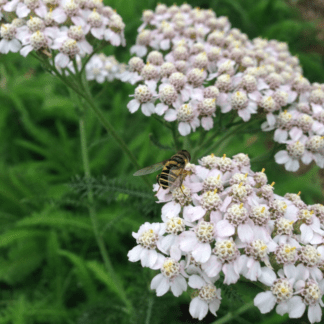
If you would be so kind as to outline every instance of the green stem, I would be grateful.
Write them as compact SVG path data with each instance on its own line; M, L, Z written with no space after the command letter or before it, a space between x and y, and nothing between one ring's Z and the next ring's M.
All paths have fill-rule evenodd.
M235 311L231 312L229 312L224 316L218 320L212 323L213 324L221 324L229 322L235 318L239 315L245 312L254 307L254 302L252 301L250 302L245 304L241 307Z
M84 91L83 93L83 97L86 101L87 103L97 116L99 120L104 127L107 131L115 140L136 168L137 170L141 168L137 161L135 157L129 149L128 147L121 137L117 133L112 125L99 108L95 105L93 100L91 94L87 88L83 86ZM143 179L148 187L151 189L151 183L146 179L148 178L143 177Z
M153 296L150 296L148 301L147 314L145 322L145 324L149 324L151 323L152 309L153 303L154 301Z
M177 134L178 136L177 131L177 125L178 124L174 123L172 125L172 137L173 135L175 149L178 151L181 150L181 147Z
M132 153L128 148L126 144L123 140L118 134L115 130L112 125L109 121L95 104L93 100L92 96L87 86L84 85L88 82L82 82L81 71L79 74L80 78L74 76L71 78L77 81L81 81L79 85L71 82L68 78L60 74L58 70L54 66L50 65L47 61L43 60L39 57L37 57L43 64L47 65L48 68L53 71L58 78L65 84L78 94L78 95L84 99L91 109L92 109L103 126L107 131L115 140L119 145L124 152L128 157L137 170L141 168L140 167L135 157ZM146 177L142 177L147 186L151 189L151 184Z
M114 283L118 288L119 294L122 299L127 307L129 314L132 310L132 305L128 299L121 283L118 277L115 272L111 262L103 239L99 231L99 226L94 205L94 201L93 194L91 186L88 191L88 200L89 204L88 208L95 236L104 264L107 271L110 275ZM87 180L91 177L87 145L85 128L84 121L83 117L79 119L80 138L81 142L82 158L85 176Z

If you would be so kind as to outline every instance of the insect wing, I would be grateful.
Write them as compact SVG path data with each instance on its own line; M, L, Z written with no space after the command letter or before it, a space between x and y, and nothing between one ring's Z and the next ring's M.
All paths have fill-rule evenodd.
M163 167L166 162L167 161L164 161L148 166L135 172L133 175L136 176L140 176L152 173L157 171L163 168Z
M170 185L169 187L171 192L175 188L180 187L180 186L183 179L183 169L178 167L179 166L173 166L175 167L171 167L168 177L168 181Z

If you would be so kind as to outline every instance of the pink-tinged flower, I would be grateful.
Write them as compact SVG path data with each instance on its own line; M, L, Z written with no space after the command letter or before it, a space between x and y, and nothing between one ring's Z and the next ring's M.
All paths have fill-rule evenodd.
M151 289L156 289L157 296L161 296L170 290L175 297L179 297L182 293L187 290L187 283L185 277L188 277L184 270L185 261L177 262L180 261L172 258L164 258L163 264L161 268L161 273L155 276L152 280L151 285Z
M33 11L38 15L41 16L46 12L46 8L45 4L41 1L37 0L26 0L22 1L18 0L12 0L14 1L10 1L3 6L4 11L12 12L15 11L18 17L21 18L27 17L30 12Z
M269 260L268 253L273 251L273 248L268 248L267 244L262 240L258 239L246 245L245 250L245 255L241 255L241 260L242 268L240 273L249 280L254 281L259 280L257 279L262 275L260 261L264 262L267 266L271 268L270 262Z
M69 64L71 59L74 59L76 55L80 52L80 50L77 44L77 41L73 39L67 38L61 45L59 48L60 52L55 57L55 64L60 67L64 68Z
M293 238L293 229L294 221L291 221L283 217L280 217L275 220L275 232L277 235L272 239L278 244L289 244L296 247L300 247L299 243Z
M126 44L124 33L125 24L123 23L122 18L117 14L113 14L110 18L108 26L109 26L109 29L106 29L104 35L105 40L110 41L110 43L114 46L121 46L119 45L125 46Z
M75 40L76 42L77 40L77 44L80 49L80 54L83 55L85 54L83 53L90 54L93 52L93 48L91 44L86 40L85 35L88 33L84 30L83 30L81 26L76 26L72 25L73 26L70 26L68 32L67 30L67 35L63 35L64 38L64 36Z
M96 8L94 8L92 12L86 11L83 12L84 17L87 23L88 24L84 25L85 33L86 34L90 31L93 36L98 39L103 39L105 30L109 20L108 18L98 13Z
M134 84L142 79L141 75L140 75L142 70L144 66L144 63L142 59L138 57L133 57L129 60L128 65L128 70L125 71L121 74L120 79L121 81L125 82L129 82L132 84Z
M293 284L295 279L290 277L285 279L285 277L278 279L274 271L264 266L261 270L261 275L258 280L266 285L271 287L270 291L259 293L254 299L254 305L259 308L260 312L264 314L270 312L275 306L277 303L276 312L281 315L282 315L288 311L289 317L292 318L297 318L301 317L305 310L305 306L302 301L302 298L298 296L293 296Z
M212 129L214 125L212 116L213 117L215 117L216 105L216 98L208 98L198 103L198 107L199 115L201 118L201 123L202 127L206 130L208 130Z
M324 247L320 246L316 248L311 245L306 245L301 247L298 251L298 261L301 263L297 267L303 274L304 279L310 278L315 280L318 282L323 279L323 274L319 268L323 264L324 256Z
M136 240L138 244L131 250L127 254L129 261L134 262L141 260L141 265L144 267L148 267L152 269L156 269L161 262L159 259L159 254L156 250L160 242L162 236L165 232L166 225L163 223L155 223L151 224L147 222L140 226L138 233L133 232L132 235Z
M225 212L230 204L233 203L241 203L241 209L244 205L247 209L248 207L257 205L259 200L256 194L256 193L248 183L244 184L243 180L242 182L238 183L240 184L236 183L226 189L223 193L223 195L228 194L224 200L223 204L221 208L221 211ZM245 209L243 209L242 213L245 213Z
M222 270L225 276L224 283L229 285L237 282L239 278L242 267L242 263L243 259L241 258L240 253L232 239L228 240L224 240L216 242L215 248L213 249L212 254L208 261L201 265L202 268L206 273L209 277L214 277L218 275Z
M276 126L277 128L274 133L274 140L280 143L285 143L288 138L288 133L291 129L293 125L293 117L291 113L287 112L287 110L284 111L277 116L276 117ZM289 135L293 135L295 134L291 134Z
M312 128L315 133L319 135L323 135L324 133L324 110L321 110L321 111L315 114L315 112L312 116L314 120L313 128Z
M309 279L305 281L304 280L300 280L295 283L295 288L299 294L302 298L302 302L306 305L302 308L305 309L305 306L308 306L308 313L307 311L308 318L311 323L321 322L322 312L321 305L323 308L324 304L322 300L322 297L324 293L324 280L317 282L311 279Z
M306 140L306 138L302 138L301 140L294 142L296 141L287 141L288 145L287 146L287 151L285 150L280 151L276 153L275 157L275 161L279 164L285 164L285 169L288 171L292 171L294 172L298 170L300 165L299 160L303 160L301 161L305 164L309 164L311 162L312 158L311 154L309 152L305 151L305 147L304 143Z
M142 30L138 35L136 41L136 45L133 45L130 50L131 54L136 54L136 56L141 57L145 56L147 53L147 47L150 45L151 41L151 31L149 30Z
M164 236L161 240L160 249L163 253L168 254L174 259L179 260L182 253L179 247L179 235L185 231L185 226L195 226L192 224L187 222L179 217L171 217L169 218L162 215L162 219L166 224L166 233L169 235Z
M24 46L20 51L21 56L26 56L33 50L37 51L42 49L46 49L50 47L53 41L42 32L41 31L37 31L31 35L26 37L26 39L22 40L22 45Z
M304 244L319 244L323 243L324 239L324 232L320 227L320 223L319 219L315 216L313 211L309 211L308 209L301 209L298 213L298 220L299 220L304 223L300 225L300 229L301 233L300 241Z
M12 24L2 24L1 27L0 33L2 38L0 42L0 53L6 54L9 52L13 52L15 53L19 51L21 47L21 44L17 38L16 40L16 27Z
M189 286L195 289L199 289L198 296L192 299L191 303L190 301L189 311L192 317L201 320L206 316L209 311L216 316L216 313L220 306L221 300L221 289L217 289L214 285L210 283L206 283L200 276L196 275L189 276L189 283L188 281Z
M155 16L154 17L154 12L151 10L144 10L142 14L142 18L143 24L136 30L139 32L140 32L149 24L153 21Z
M52 27L46 26L46 25L44 20L38 17L32 17L22 26L18 27L16 36L17 38L18 39L24 43L26 39L30 38L30 36L34 33L38 31L40 31L46 36L51 38L52 39L56 39L57 36L58 38L59 32L59 28L55 26L56 27Z
M222 201L220 197L217 192L217 188L212 191L207 191L202 194L202 196L194 195L194 202L201 204L199 205L200 209L198 210L202 210L202 216L203 216L208 212L210 213L210 217L211 219L217 216L219 209L222 203ZM192 213L189 220L193 221L198 220L196 213Z
M239 206L239 204L232 204L227 210L225 214L225 222L227 221L228 223L227 227L232 227L234 233L237 228L237 232L239 239L243 242L251 242L253 239L253 222L248 218L249 216L248 210L244 207L242 202Z
M130 111L132 113L136 112L141 106L142 111L144 115L149 116L153 113L154 113L155 107L153 101L156 99L153 99L153 95L155 90L151 88L146 85L139 85L135 90L135 99L131 100L128 104L127 107Z
M324 158L323 154L324 144L324 138L323 136L315 135L316 136L309 137L306 143L305 144L305 148L307 151L312 157L312 158L316 163L319 167L323 168L324 166Z
M179 122L178 129L179 133L183 136L190 134L191 130L195 131L195 130L200 124L200 122L198 118L198 112L196 106L192 101L191 103L185 104L180 107L176 110L172 109L169 109L165 114L164 119L168 121L173 121L178 120Z
M193 229L192 231L186 231L180 234L179 239L179 245L181 250L188 253L191 253L194 259L198 262L206 262L210 258L211 252L211 248L210 243L215 240L214 228L214 224L210 222L200 221Z
M66 0L66 1L52 11L52 19L59 24L61 24L65 22L69 17L71 20L75 25L84 27L86 23L84 19L78 2L73 0Z
M104 63L102 59L98 56L93 56L86 66L86 70L87 80L95 80L99 83L103 83L108 75L108 73L104 68Z
M156 114L157 114L161 116L162 115L168 110L169 106L178 107L181 105L176 89L170 84L164 84L164 83L160 85L159 90L159 98L161 102L161 103L157 104L155 110Z
M233 109L238 111L237 112L238 114L245 122L251 119L251 114L255 114L257 111L257 103L254 101L248 98L247 94L242 90L238 90L233 93L230 97L228 95L225 102L221 102L221 97L219 100L221 108L222 113L226 113Z

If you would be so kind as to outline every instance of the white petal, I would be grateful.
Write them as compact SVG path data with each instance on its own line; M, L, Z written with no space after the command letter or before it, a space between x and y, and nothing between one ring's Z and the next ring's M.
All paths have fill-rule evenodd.
M155 277L153 279L151 283L151 288L156 286L156 290L157 296L161 296L165 294L169 290L170 286L169 279L165 277L161 274L162 277L160 277L156 280L154 282L154 279L160 275L158 275Z
M171 286L171 290L175 297L179 297L182 293L182 292L187 290L187 283L185 279L182 275L178 275L174 280Z
M253 239L253 231L250 225L248 224L240 224L238 227L238 235L242 242L251 242Z
M197 297L196 297L190 302L189 311L190 313L193 318L197 318L200 320L201 320L207 315L208 309L208 304Z
M198 243L192 252L192 255L195 260L202 263L207 262L211 255L211 247L209 243Z
M134 99L130 101L127 105L127 107L131 113L133 113L137 111L140 106L140 102L136 99Z
M262 267L261 270L261 276L259 277L259 281L268 286L272 286L272 285L277 278L275 272L267 267Z
M162 207L162 217L163 221L167 221L167 218L171 218L176 217L178 216L181 210L181 205L177 203L174 201L170 201Z
M9 51L9 41L5 39L2 39L0 42L0 53L7 54Z
M179 133L183 136L185 136L189 134L190 134L191 130L191 128L189 124L185 122L180 122L178 126Z
M143 249L142 253L141 254L141 263L142 267L147 267L152 268L157 260L158 256L156 250L151 250Z
M278 128L280 129L276 129L274 133L274 139L275 141L280 143L284 143L284 141L286 141L288 136L288 132L285 130Z
M317 304L313 306L309 306L308 311L308 318L311 323L320 322L322 317L322 311L320 306L317 302Z
M274 157L276 162L276 163L281 164L287 163L289 160L290 159L287 151L283 150L278 152L277 152Z
M274 295L273 295L271 291L266 291L268 292L263 292L258 294L254 299L254 305L259 308L259 309L262 314L270 312L274 307L276 303L276 299Z
M297 141L303 134L302 130L296 127L293 127L289 132L290 137L294 140Z
M224 281L225 284L230 285L228 284L233 284L237 282L239 278L240 277L238 272L236 271L234 266L234 262L230 263L224 264L222 269L225 276Z
M219 308L220 307L220 303L221 303L219 299L215 299L209 303L209 309L212 314L216 316L217 316L216 313L216 312Z
M300 165L298 160L290 159L289 161L285 163L285 167L287 171L291 171L294 172L298 170Z
M311 228L305 224L303 224L300 226L301 234L301 242L305 244L309 243L312 240L313 236L313 232Z
M206 284L204 280L198 275L196 275L194 274L189 277L188 285L192 288L196 289L200 289L202 287Z
M168 109L168 106L166 104L160 103L156 105L155 109L155 113L160 116L164 114Z
M201 123L202 127L206 130L209 130L213 128L213 119L210 117L204 117L201 119Z
M171 109L167 110L167 111L164 116L164 119L170 122L174 121L175 119L176 121L177 115L176 110L172 109Z
M128 260L132 262L136 262L140 260L140 256L143 250L143 247L140 245L138 245L133 248L133 249L128 252L127 257L128 255Z
M276 308L277 315L278 314L282 316L287 313L288 313L289 309L288 308L288 303L286 302L282 302L278 304Z
M300 318L303 314L305 312L306 306L303 302L302 298L299 296L294 296L287 302L289 311L289 317L292 318Z
M153 113L154 113L155 109L155 107L153 103L149 102L145 103L143 103L141 107L141 109L144 115L149 116Z
M222 269L222 264L215 255L211 255L211 256L208 261L202 264L201 266L208 276L209 277L213 277L217 276Z
M306 150L301 158L302 162L307 165L311 163L313 159L313 154L311 152L307 151Z
M205 210L200 206L185 206L183 212L183 218L188 221L193 222L200 219L206 214L206 210Z
M195 233L193 232L184 232L179 235L180 241L180 249L185 252L191 252L194 248L198 241Z
M10 51L14 53L18 52L21 48L21 43L16 39L14 39L9 42L9 47Z
M153 278L151 282L150 288L152 289L156 289L160 284L162 282L163 278L165 278L163 274L161 273L159 274L154 277Z
M216 224L216 230L217 236L223 237L227 237L232 236L235 232L235 227L228 222L228 220L222 220Z

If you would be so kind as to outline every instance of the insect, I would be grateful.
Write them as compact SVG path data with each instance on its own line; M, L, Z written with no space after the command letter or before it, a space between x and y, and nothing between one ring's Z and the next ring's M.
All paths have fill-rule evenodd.
M162 169L161 173L157 177L157 181L162 188L165 189L170 188L170 190L177 186L181 187L184 177L188 172L184 170L187 163L190 161L191 157L189 152L185 150L181 150L174 155L169 159L163 161L144 168L134 173L134 176L140 176L152 173L160 169Z

